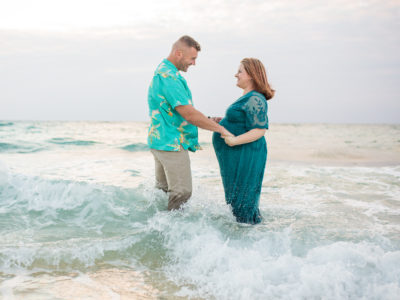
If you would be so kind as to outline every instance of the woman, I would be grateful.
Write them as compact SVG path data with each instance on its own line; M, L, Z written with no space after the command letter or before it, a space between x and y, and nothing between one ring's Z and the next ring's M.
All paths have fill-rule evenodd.
M218 133L213 133L213 145L219 164L227 203L232 205L232 211L238 222L254 224L261 222L261 216L258 208L261 189L267 157L267 149L264 134L268 128L267 101L273 97L275 92L269 86L264 66L257 58L246 58L241 61L238 72L235 76L237 80L237 86L243 89L243 96L234 102L226 111L226 115L219 123L235 136L222 136Z

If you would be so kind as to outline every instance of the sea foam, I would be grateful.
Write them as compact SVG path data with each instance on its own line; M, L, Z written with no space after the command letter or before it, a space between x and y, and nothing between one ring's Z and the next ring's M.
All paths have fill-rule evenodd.
M398 164L386 164L398 155L398 134L400 127L376 126L275 125L268 134L269 156L260 201L263 222L255 226L237 223L225 200L217 163L206 132L200 131L200 140L204 150L191 154L194 194L183 210L167 212L167 195L154 188L154 161L146 146L146 123L64 122L14 122L0 128L1 142L18 147L0 150L0 299L38 298L42 299L117 298L250 299L397 299L400 292L400 184L400 168ZM143 291L148 294L136 296L135 291ZM30 151L42 147L45 151ZM376 151L385 151L376 157ZM142 287L134 286L139 281Z

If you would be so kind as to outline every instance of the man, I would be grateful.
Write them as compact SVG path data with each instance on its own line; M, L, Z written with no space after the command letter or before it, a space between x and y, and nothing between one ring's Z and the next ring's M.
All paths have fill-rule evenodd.
M174 43L169 56L160 63L155 72L148 93L148 101L151 120L148 136L148 143L155 160L156 187L169 193L168 210L177 209L190 198L192 191L192 180L188 150L194 152L201 147L198 142L198 127L208 130L218 132L223 136L231 135L225 128L207 117L193 107L192 95L186 81L178 71L186 72L189 66L194 65L198 54L201 49L200 45L192 37L184 36Z

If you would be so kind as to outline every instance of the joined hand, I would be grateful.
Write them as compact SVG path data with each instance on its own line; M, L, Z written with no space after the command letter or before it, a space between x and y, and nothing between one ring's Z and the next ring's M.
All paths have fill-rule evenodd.
M238 139L234 136L226 136L224 137L223 137L225 141L226 144L230 146L231 146L231 147L236 145L236 139Z
M210 119L217 123L219 123L222 119L222 117L211 117Z

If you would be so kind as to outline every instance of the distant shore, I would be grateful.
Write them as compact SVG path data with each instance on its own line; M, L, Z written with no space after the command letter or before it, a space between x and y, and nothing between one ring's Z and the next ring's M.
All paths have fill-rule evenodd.
M304 164L359 166L387 166L400 165L400 125L381 125L333 124L271 124L265 136L268 144L268 163L283 162ZM211 133L201 130L200 133L200 142L211 143Z

